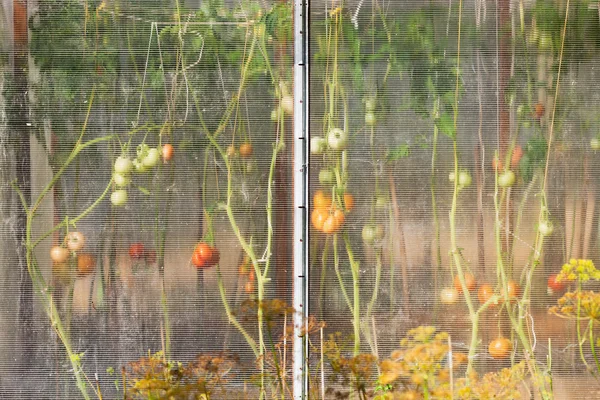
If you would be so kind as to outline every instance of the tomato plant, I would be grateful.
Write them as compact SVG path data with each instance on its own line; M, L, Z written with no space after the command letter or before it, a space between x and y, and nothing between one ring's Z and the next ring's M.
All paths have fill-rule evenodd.
M510 354L512 350L512 343L509 339L502 337L498 337L490 342L488 348L489 354L495 359L506 359Z
M143 244L138 242L138 243L131 244L129 248L129 256L134 259L140 259L144 257L145 253L145 248Z
M80 232L70 232L67 236L65 240L66 240L67 248L72 251L77 251L81 250L84 246L86 242L85 236Z
M68 258L70 254L69 250L63 247L59 246L53 246L50 251L50 256L51 260L55 263L64 263Z

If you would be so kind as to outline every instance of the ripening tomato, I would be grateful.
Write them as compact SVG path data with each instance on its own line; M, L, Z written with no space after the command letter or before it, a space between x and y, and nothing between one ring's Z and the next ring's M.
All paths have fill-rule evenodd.
M321 209L317 208L312 211L311 216L311 221L315 229L319 231L323 231L323 226L329 215L329 212L325 209Z
M344 193L343 197L344 201L344 205L347 212L351 211L354 207L354 198L352 194L348 193Z
M494 289L491 285L487 284L482 284L484 285L481 285L478 291L478 297L480 304L484 304L490 300L490 299L494 294Z
M250 157L253 153L253 149L252 144L251 144L247 142L240 145L239 152L241 157L246 157L244 158Z
M67 248L72 251L77 251L81 250L84 246L86 241L84 235L80 232L70 232L67 236L66 238Z
M66 262L70 254L69 250L60 246L55 246L51 248L50 252L50 256L51 260L55 263L62 263Z
M192 262L197 268L210 267L216 265L220 259L220 254L218 250L214 247L204 242L199 242L195 248L192 258Z
M537 103L535 106L535 115L538 119L542 117L544 115L545 109L544 105L541 103Z
M512 302L516 301L517 298L520 294L521 287L513 280L508 280L507 285L508 292L506 296L503 288L501 293L503 297L508 297L511 301Z
M553 295L553 294L562 292L566 287L566 283L563 281L557 281L556 279L558 275L557 274L553 274L548 277L547 286L547 292L549 295Z
M83 275L88 274L94 271L96 264L95 258L90 254L86 253L78 254L77 261L77 269L78 273Z
M167 143L162 146L162 152L163 162L165 163L169 162L172 158L173 157L174 149L172 144Z
M467 272L464 275L465 282L466 286L469 291L470 292L474 290L476 286L476 279L471 273ZM462 286L458 275L456 275L453 282L454 286L458 293L462 293Z
M511 158L511 167L515 169L518 165L523 155L523 151L521 146L517 145L513 148L513 152Z
M495 359L503 359L507 358L510 354L512 350L512 344L510 340L504 337L500 337L491 341L488 348L489 354Z
M144 256L145 252L145 248L143 244L138 242L138 243L131 244L129 248L129 256L134 259L140 259Z
M445 288L441 290L440 295L440 301L444 304L453 304L457 302L459 297L459 292L454 288Z
M328 209L331 207L332 201L331 197L327 195L321 190L317 190L314 195L313 198L313 207L316 209Z
M253 281L249 281L245 283L244 289L247 294L250 294L254 292L255 288L254 282Z
M337 232L337 231L339 227L337 223L337 221L334 215L329 215L325 221L323 225L322 231L327 234L331 234Z

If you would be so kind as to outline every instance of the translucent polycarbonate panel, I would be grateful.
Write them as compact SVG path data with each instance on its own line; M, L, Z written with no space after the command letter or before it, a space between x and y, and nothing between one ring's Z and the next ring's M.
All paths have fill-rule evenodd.
M599 9L594 1L418 1L356 0L311 2L310 156L311 234L310 274L311 312L328 326L313 353L320 364L322 350L324 373L314 378L314 398L490 398L598 398L598 349L598 273L592 263L598 262L597 171L599 165L598 114Z
M292 325L292 210L293 3L264 1L92 0L43 0L1 3L2 35L0 122L1 255L0 388L1 398L258 398L262 392L290 397Z

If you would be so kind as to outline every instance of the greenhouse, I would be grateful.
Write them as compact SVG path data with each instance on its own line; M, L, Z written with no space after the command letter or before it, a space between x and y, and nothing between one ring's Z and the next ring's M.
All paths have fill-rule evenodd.
M0 5L0 399L333 399L372 400L600 399L600 220L596 208L600 151L600 1L585 0L1 0Z

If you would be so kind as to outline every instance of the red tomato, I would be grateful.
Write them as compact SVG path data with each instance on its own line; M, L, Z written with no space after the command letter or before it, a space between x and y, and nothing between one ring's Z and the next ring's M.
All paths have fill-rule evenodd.
M215 247L212 247L212 254L210 260L208 260L210 266L216 265L219 263L220 259L220 254L219 250Z
M471 273L467 272L464 275L466 286L469 291L470 292L474 290L476 286L476 282L475 278ZM454 286L458 292L458 293L462 293L462 286L459 278L457 274L454 279Z
M557 274L553 274L548 277L547 287L547 291L549 295L554 295L552 294L558 293L562 291L566 288L566 283L563 281L557 281L556 279L558 275Z
M140 259L144 257L145 253L145 249L143 244L138 242L138 243L131 244L129 248L129 256L134 259Z
M504 337L500 337L491 341L488 348L489 354L495 359L503 359L507 358L510 354L512 350L512 345L511 341Z
M201 257L200 257L199 253L195 252L194 252L192 256L192 264L198 268L202 268L207 266L206 263L206 261Z
M213 255L213 251L212 247L208 244L203 242L199 242L201 243L198 243L194 251L195 254L198 254L199 257L204 260L207 261L211 260Z

